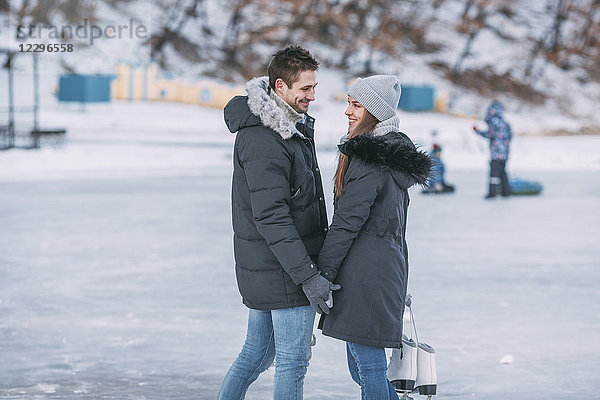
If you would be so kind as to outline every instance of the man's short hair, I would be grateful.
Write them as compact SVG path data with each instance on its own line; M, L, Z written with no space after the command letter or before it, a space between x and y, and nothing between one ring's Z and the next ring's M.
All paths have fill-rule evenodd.
M319 62L315 60L307 50L297 45L289 45L284 48L276 52L270 62L268 67L269 85L274 91L276 80L280 78L285 82L287 86L291 88L292 86L299 78L300 73L307 70L314 71L318 70Z

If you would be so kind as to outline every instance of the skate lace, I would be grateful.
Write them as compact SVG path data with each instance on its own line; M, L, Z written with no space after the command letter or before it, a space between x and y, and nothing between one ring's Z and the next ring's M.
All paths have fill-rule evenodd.
M419 344L418 336L415 322L414 315L412 308L412 296L408 293L405 304L409 310L410 314L410 318L413 331L415 336L414 337L417 344Z

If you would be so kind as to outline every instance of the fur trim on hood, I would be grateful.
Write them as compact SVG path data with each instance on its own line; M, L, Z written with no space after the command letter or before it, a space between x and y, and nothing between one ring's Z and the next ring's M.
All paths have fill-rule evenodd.
M433 163L431 158L426 152L418 150L409 138L404 133L398 132L393 132L385 135L378 136L368 135L359 135L338 146L343 154L350 156L355 156L367 163L375 165L384 170L398 171L412 178L416 182L422 185L426 184L428 178L430 174Z
M281 135L282 139L288 139L296 135L302 136L296 128L295 124L302 119L302 115L298 114L290 106L288 110L281 108L285 105L278 105L276 101L269 93L269 89L268 76L254 78L246 83L246 88L248 95L248 106L251 112L258 117L265 126L272 129ZM291 120L296 118L296 121Z

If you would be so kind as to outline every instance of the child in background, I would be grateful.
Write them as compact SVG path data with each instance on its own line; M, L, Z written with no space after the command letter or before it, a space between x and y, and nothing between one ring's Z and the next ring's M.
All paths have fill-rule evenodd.
M446 183L444 178L445 172L445 166L441 158L442 147L438 144L433 144L431 152L429 154L433 161L433 165L430 177L428 181L428 186L421 193L427 194L431 193L435 194L440 193L450 193L454 191L454 186Z

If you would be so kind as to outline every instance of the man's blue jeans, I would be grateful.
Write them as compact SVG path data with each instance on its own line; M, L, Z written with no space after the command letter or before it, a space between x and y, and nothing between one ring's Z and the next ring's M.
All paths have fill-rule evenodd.
M350 342L346 342L348 366L352 379L361 386L361 400L399 400L394 388L387 378L387 360L384 348L370 346Z
M245 398L246 392L251 383L275 361L274 391L273 398L277 400L299 400L303 398L303 384L310 358L312 354L310 344L312 336L315 313L311 306L304 306L284 309L265 311L251 309L249 313L247 334L243 348L225 376L217 400L240 400Z

